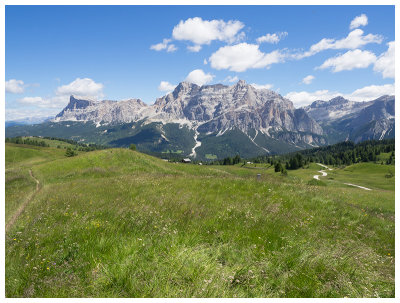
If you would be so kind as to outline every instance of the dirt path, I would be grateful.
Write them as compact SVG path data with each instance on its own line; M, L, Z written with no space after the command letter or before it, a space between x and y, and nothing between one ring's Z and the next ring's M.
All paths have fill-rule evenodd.
M317 171L323 175L320 177L324 177L328 175L327 174L325 170L319 170L321 171ZM332 169L322 164L318 163L316 163L316 164L321 166L325 168L325 169L332 170ZM317 175L314 175L313 178L317 180L321 180L318 178L321 176Z
M370 190L368 191L373 190L362 186L361 186L349 183L343 183L350 186L352 186L356 187L366 190Z
M6 232L8 231L11 226L12 226L28 204L29 203L30 203L36 194L40 189L40 184L39 180L34 177L31 168L29 171L30 176L34 179L36 183L36 187L34 192L32 192L28 198L26 200L18 209L6 225Z
M357 185L349 183L343 183L343 184L360 188L366 190L371 191L372 189ZM324 170L317 171L322 174L321 177L323 177L327 176L327 174L325 170ZM318 163L316 163L316 164L325 168L325 169L332 170L332 169L322 164ZM317 180L319 180L320 175L314 175L313 178Z

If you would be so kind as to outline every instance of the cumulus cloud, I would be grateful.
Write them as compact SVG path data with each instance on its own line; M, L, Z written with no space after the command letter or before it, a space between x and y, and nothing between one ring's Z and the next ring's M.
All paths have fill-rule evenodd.
M199 52L201 49L202 48L201 45L196 45L192 46L187 46L187 49L192 52Z
M366 26L368 23L368 18L365 14L361 14L361 15L354 18L351 22L349 27L350 29L354 29L359 27L362 26Z
M263 85L252 83L250 85L257 89L268 89L268 90L272 88L274 86L271 84L265 84Z
M297 92L290 92L284 96L292 101L296 107L306 106L317 100L322 100L327 101L337 96L341 96L352 101L367 101L376 99L383 95L394 95L395 91L395 87L394 84L388 84L384 85L373 85L364 87L356 90L349 94L345 94L335 91L323 90L319 90L312 92L303 91Z
M316 68L321 69L332 68L332 72L338 72L346 70L350 70L358 68L365 68L372 64L376 61L376 55L369 51L364 51L357 49L356 50L345 52L347 53L336 56L328 59L320 66Z
M173 44L169 44L167 48L167 52L173 52L177 50L178 48Z
M286 32L278 32L280 33L276 33L272 34L268 33L267 34L256 39L257 43L265 43L263 42L275 44L288 35L288 33Z
M95 99L101 98L104 96L102 91L103 89L103 84L96 82L89 78L77 78L72 82L66 85L59 86L56 90L56 95L61 96L66 96L73 95L84 98Z
M175 40L184 40L193 42L196 45L210 44L214 40L224 41L230 43L237 41L242 35L238 35L239 31L244 27L243 23L239 21L233 20L226 22L222 20L204 20L199 17L193 17L195 18L190 18L184 21L182 19L173 29L172 35Z
M388 84L384 85L373 85L364 87L360 89L355 90L354 92L347 96L349 100L357 101L372 100L377 98L383 95L394 95L395 93L395 85L393 84Z
M212 80L215 76L211 74L206 74L203 70L199 69L197 69L192 71L191 71L186 78L185 81L197 84L197 85L201 86L208 83L212 81Z
M302 81L303 83L309 85L307 84L311 84L311 82L316 78L312 75L307 75L309 76L304 77Z
M164 40L160 43L156 44L150 46L150 49L157 51L165 50L168 52L173 52L177 50L177 48L174 44L170 44L171 40L172 39L162 39Z
M69 96L65 95L60 95L62 96L54 96L47 98L37 97L39 96L33 97L24 97L20 99L17 100L18 103L28 106L30 106L42 108L59 108L66 105L69 101Z
M103 84L97 83L91 79L87 78L82 79L78 78L68 84L60 86L55 90L55 95L46 97L34 96L27 96L19 99L16 101L20 104L34 108L35 107L43 109L55 109L53 110L59 109L68 104L70 95L74 95L77 97L91 99L97 99L103 97Z
M5 113L6 121L17 120L21 120L30 119L31 121L36 119L54 116L58 113L58 110L53 108L51 109L45 109L41 108L37 109L27 108L29 109L19 108L14 108L10 109L5 109Z
M6 92L16 94L20 94L24 92L24 82L21 80L11 79L5 82L5 90Z
M229 76L227 77L222 81L225 82L231 82L229 83L237 82L239 80L238 77L239 76L233 76L235 77Z
M322 100L326 101L331 99L337 96L340 96L341 94L337 92L332 92L328 90L316 90L318 91L310 92L303 91L297 92L290 92L284 96L286 98L292 101L296 107L299 107L308 105L317 100Z
M347 37L339 40L325 38L310 47L310 50L303 53L293 55L293 58L300 59L314 55L324 50L331 49L356 49L367 44L374 43L380 44L384 38L380 35L369 34L365 35L364 36L364 32L360 29L355 29L349 33Z
M236 72L243 72L248 69L257 68L265 68L275 63L283 62L286 56L278 50L268 53L264 53L258 49L260 45L244 43L222 47L218 49L215 53L213 53L209 59L212 67L218 70L225 69Z
M375 63L374 67L374 71L381 72L384 79L385 78L394 78L395 76L395 43L394 41L387 43L388 47L388 50L379 56Z
M22 98L17 100L19 103L33 105L37 105L44 102L44 99L41 97L24 97Z
M161 91L165 91L169 92L174 90L176 86L172 84L167 81L161 81L159 86L158 87L159 90Z

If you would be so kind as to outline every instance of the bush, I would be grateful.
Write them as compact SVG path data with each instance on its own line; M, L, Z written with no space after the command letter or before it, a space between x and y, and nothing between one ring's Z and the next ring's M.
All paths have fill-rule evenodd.
M136 151L136 145L134 144L130 144L130 145L129 149L133 151Z
M392 178L394 175L393 171L390 169L388 170L388 174L385 175L386 178Z
M67 148L66 151L65 156L69 157L73 157L73 156L77 155L74 150L70 149L72 148Z

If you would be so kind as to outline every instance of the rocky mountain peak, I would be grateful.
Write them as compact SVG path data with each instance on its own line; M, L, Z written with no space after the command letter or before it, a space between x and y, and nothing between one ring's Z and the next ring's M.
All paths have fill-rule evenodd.
M236 86L242 86L242 87L247 85L246 81L244 80L238 80L238 83L237 81Z
M178 98L181 95L185 94L189 94L191 93L199 90L200 86L190 82L183 81L178 84L172 93L174 97L174 98Z
M329 105L339 105L344 104L349 102L350 101L341 96L338 96L328 101Z

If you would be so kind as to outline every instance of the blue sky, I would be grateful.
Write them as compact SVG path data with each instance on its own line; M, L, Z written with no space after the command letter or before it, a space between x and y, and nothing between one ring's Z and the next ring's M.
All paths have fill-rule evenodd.
M369 100L384 94L394 94L394 49L395 29L394 6L6 6L6 120L53 115L59 112L67 103L70 94L89 98L118 100L138 97L150 105L157 98L171 91L175 85L185 80L201 84L223 83L231 86L240 78L249 83L271 89L292 100L297 108L318 99L327 100L337 95L342 95L356 101Z

